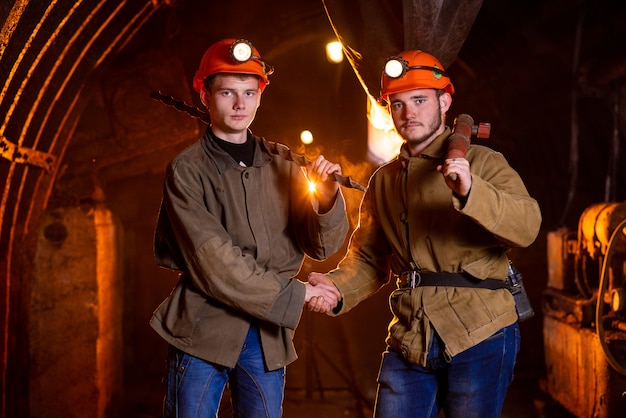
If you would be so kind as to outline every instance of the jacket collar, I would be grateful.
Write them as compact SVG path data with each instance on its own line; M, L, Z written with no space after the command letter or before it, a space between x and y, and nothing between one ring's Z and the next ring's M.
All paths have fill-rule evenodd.
M447 140L451 133L450 127L446 126L444 132L437 136L434 141L430 144L416 157L411 157L408 150L406 142L403 143L400 150L399 158L405 160L412 158L424 158L429 159L440 160L444 159L447 151Z
M213 160L220 174L230 169L243 168L225 151L219 146L213 138L214 136L209 126L206 131L201 140L202 146L208 157ZM248 129L248 139L254 140L255 148L252 166L263 166L267 164L271 161L271 157L264 148L260 146L261 141L259 137L256 136Z

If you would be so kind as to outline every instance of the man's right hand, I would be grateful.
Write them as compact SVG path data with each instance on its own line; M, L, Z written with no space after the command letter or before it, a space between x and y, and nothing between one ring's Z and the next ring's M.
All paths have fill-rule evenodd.
M309 274L308 282L304 284L306 287L305 302L309 311L323 313L327 313L336 307L342 296L332 281L324 274L313 272Z

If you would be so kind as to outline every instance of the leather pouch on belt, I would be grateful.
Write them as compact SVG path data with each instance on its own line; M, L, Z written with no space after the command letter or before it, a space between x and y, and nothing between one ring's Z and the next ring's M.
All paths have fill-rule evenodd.
M519 323L534 316L534 311L528 297L523 282L522 274L514 267L512 263L509 263L509 273L506 279L507 287L514 297Z

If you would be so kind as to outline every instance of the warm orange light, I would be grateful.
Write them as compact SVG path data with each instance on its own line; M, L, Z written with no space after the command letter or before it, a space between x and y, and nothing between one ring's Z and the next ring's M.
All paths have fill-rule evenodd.
M368 145L369 153L375 158L377 163L383 163L389 161L398 154L403 141L395 129L391 116L385 107L379 104L370 96L368 96Z
M342 62L344 57L343 52L343 48L341 42L337 41L333 41L326 44L326 55L329 62L334 63L338 63Z
M305 130L301 132L300 137L301 142L306 145L311 144L313 141L313 135L309 130Z
M308 186L309 192L314 193L316 192L316 183L312 181L309 180L308 182Z

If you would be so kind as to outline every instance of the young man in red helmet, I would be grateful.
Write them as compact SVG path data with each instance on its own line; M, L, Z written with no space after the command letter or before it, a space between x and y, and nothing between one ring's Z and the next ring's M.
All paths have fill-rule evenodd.
M169 297L157 308L149 324L169 343L164 410L165 417L216 417L225 385L229 383L235 417L280 417L282 412L285 366L296 359L292 338L304 306L313 297L335 306L339 294L334 286L323 284L315 287L294 279L306 255L321 260L338 251L347 236L348 224L344 201L337 183L327 180L333 172L341 173L341 167L320 157L306 168L309 175L319 180L315 194L309 192L307 180L298 165L268 151L265 140L253 135L248 128L253 120L272 69L262 61L257 50L246 40L225 39L210 46L203 57L193 83L210 115L210 125L201 139L176 157L167 168L162 203L155 235L155 254L158 265L180 271L179 280Z
M510 291L504 287L509 265L507 250L511 247L526 247L534 241L540 228L541 216L537 202L530 197L521 179L501 154L483 146L471 145L465 158L446 159L448 138L452 132L445 124L445 115L451 105L454 86L441 64L431 55L421 51L408 51L389 59L382 77L381 99L386 101L396 129L405 141L397 158L378 169L373 175L361 205L360 222L352 236L348 252L336 269L327 274L313 273L308 277L311 283L335 283L343 297L332 314L344 313L377 291L393 277L397 280L397 288L389 298L393 316L379 373L375 416L379 418L411 417L435 418L443 408L446 418L498 418L513 372L520 341L515 302ZM311 300L313 309L324 313L325 309Z

